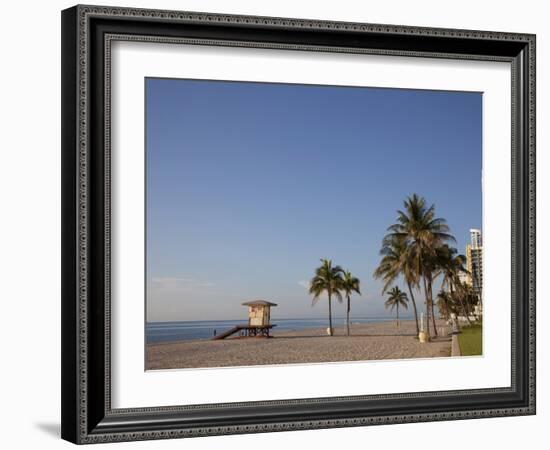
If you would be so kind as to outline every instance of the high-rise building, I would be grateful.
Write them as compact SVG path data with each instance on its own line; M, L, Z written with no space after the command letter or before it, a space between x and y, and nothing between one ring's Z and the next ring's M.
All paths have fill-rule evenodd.
M470 236L471 246L474 248L481 248L482 246L482 241L481 230L475 229L470 229Z
M477 229L470 229L470 244L467 245L466 249L467 265L467 269L470 275L473 288L477 293L480 299L482 298L483 278L483 248L481 231Z

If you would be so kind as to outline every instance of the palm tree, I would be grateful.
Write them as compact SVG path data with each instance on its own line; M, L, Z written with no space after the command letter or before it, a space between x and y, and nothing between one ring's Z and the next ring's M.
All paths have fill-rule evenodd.
M352 293L355 292L361 296L360 287L360 280L352 275L350 271L344 271L343 276L341 288L345 295L347 299L347 314L346 318L347 330L347 335L350 336L350 317L351 301L350 303Z
M419 288L419 275L416 273L407 240L399 237L391 236L390 238L383 241L383 246L380 252L382 259L374 274L375 279L382 278L385 283L381 292L384 294L391 283L401 274L405 280L413 306L417 336L419 333L418 313L412 287Z
M440 273L438 270L438 261L437 252L439 248L439 243L435 242L430 252L425 254L423 257L423 278L425 285L425 291L427 294L427 328L429 331L429 322L431 317L431 319L435 336L438 334L436 326L434 309L433 288L433 283Z
M310 284L309 293L313 295L313 305L316 303L320 295L324 292L326 292L328 297L329 317L329 335L333 337L332 314L331 302L333 294L341 303L342 299L341 291L343 278L342 277L343 269L339 266L332 266L332 261L327 259L321 259L321 265L315 270L315 276L311 279Z
M466 312L466 318L471 325L471 320L468 318L473 314L474 308L479 302L479 297L476 291L473 286L466 284L462 284L460 292L461 296L461 300L463 305Z
M399 305L406 309L408 308L407 303L408 300L407 295L396 286L395 286L388 292L389 296L385 303L385 307L390 309L391 312L395 307L396 311L396 318L397 326L399 326Z
M457 253L457 249L445 244L437 249L437 263L438 269L443 276L442 286L448 286L451 298L458 300L464 315L469 323L471 324L465 301L464 289L467 288L460 282L460 274L467 274L468 272L465 267L466 261L466 256Z
M389 233L385 238L385 242L395 238L407 240L415 272L423 281L426 303L426 308L428 323L427 330L429 338L429 317L431 312L433 318L433 296L432 291L435 253L438 247L449 241L455 241L454 237L449 233L449 228L444 218L435 218L435 205L427 206L424 198L414 194L404 201L404 211L398 210L397 222L388 228ZM437 336L434 318L432 319L434 332Z
M450 314L454 312L454 303L452 295L448 291L442 290L438 293L437 300L437 305L440 313L444 316L445 320L449 320Z

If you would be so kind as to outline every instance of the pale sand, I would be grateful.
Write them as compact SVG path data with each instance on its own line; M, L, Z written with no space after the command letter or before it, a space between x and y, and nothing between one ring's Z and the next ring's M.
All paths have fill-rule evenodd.
M273 331L273 338L228 338L224 340L201 340L150 344L146 345L146 366L148 370L159 369L217 367L263 365L322 362L334 362L438 357L448 357L451 353L451 338L446 336L446 327L442 321L438 321L438 328L444 332L442 336L428 343L422 344L416 339L414 321L401 321L399 328L394 321L372 324L352 324L351 336L347 337L345 328L335 328L335 337L326 336L326 328L279 332Z

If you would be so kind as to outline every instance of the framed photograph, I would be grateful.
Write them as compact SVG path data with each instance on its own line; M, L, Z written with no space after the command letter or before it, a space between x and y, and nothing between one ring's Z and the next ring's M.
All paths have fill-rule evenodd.
M62 437L76 444L535 414L535 35L524 34L88 6L78 6L62 11Z

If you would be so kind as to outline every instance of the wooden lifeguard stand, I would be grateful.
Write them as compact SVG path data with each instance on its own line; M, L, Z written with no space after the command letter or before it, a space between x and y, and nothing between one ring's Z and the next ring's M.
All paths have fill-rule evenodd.
M277 306L277 304L270 302L262 300L254 300L256 301L245 302L241 304L244 306L248 306L248 318L249 316L248 325L251 326L266 326L270 325L270 308L273 306Z
M270 308L273 306L277 306L277 304L262 300L254 300L256 301L245 302L241 304L248 307L248 325L238 325L213 338L215 340L224 339L235 333L239 332L242 337L271 337L269 333L271 328L273 328L275 325L270 324Z

